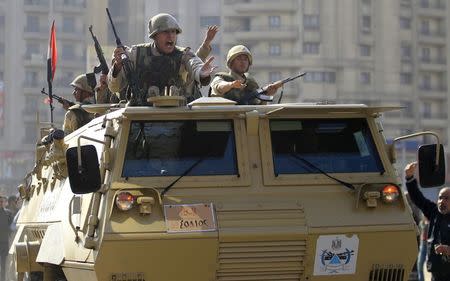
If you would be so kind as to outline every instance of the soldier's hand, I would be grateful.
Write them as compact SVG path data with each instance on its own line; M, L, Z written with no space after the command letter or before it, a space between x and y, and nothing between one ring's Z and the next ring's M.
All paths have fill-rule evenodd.
M228 82L231 84L229 84L231 88L232 89L236 88L237 89L242 89L246 87L246 84L239 80L236 80L232 82Z
M70 106L68 101L66 100L62 100L64 101L59 101L62 105L65 110L68 110Z
M206 43L209 47L209 45L215 37L219 29L219 27L215 25L211 26L208 26L208 28L204 41L205 45Z
M122 55L125 54L125 50L121 47L116 47L113 54L114 60L114 64L116 68L117 66L117 70L120 70L122 66Z
M206 78L210 76L217 67L212 65L212 61L214 60L214 57L210 57L204 64L201 68L200 71L200 78Z
M278 89L279 88L283 85L282 82L283 81L277 81L277 82L270 84L267 86L267 95L274 95Z
M417 162L413 162L408 164L407 164L405 168L405 176L406 178L410 178L414 176L417 166Z
M99 84L97 88L100 90L103 90L108 87L107 82L107 75L105 74L101 74L99 80Z

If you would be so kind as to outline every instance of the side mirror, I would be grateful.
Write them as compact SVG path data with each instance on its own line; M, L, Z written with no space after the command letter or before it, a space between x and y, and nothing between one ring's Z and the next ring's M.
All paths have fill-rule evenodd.
M420 186L424 188L440 186L445 183L445 174L446 170L445 163L444 149L442 144L440 144L438 157L439 157L438 165L436 167L437 145L435 144L431 144L429 145L423 145L419 147L418 155L418 159Z
M78 159L77 151L77 147L73 147L69 148L66 152L66 158L69 178L71 189L74 194L84 194L98 191L101 186L101 181L98 158L96 148L92 145L87 145L83 146L80 146L81 154L81 166L79 166Z

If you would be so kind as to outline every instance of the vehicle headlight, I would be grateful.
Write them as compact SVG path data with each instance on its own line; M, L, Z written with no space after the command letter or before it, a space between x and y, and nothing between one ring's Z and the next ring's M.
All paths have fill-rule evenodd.
M115 201L116 205L119 209L123 211L127 211L131 209L135 203L136 202L136 198L131 193L127 192L119 192L116 196Z
M382 198L383 202L388 203L392 203L398 200L399 194L400 196L399 189L397 186L390 184L389 184L385 186L384 187L382 191Z

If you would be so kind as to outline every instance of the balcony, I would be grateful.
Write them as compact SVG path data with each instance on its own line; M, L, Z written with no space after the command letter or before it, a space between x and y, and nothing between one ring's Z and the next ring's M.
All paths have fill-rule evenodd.
M443 112L441 113L437 112L439 113L422 113L421 120L422 125L428 126L439 127L447 128L447 117L448 119L447 113Z
M425 71L442 72L447 70L446 57L441 57L443 58L421 58L419 59L420 63L419 65L419 69Z
M432 87L432 86L419 85L418 88L420 92L420 96L421 98L430 99L434 99L443 100L447 99L447 87L441 86L436 86Z
M298 9L298 1L294 0L280 0L276 1L270 0L225 0L224 11L224 15L235 15L241 13L249 14L250 13L257 13L272 12L270 13L279 12L290 12L295 13Z
M24 57L24 66L46 66L46 59L44 54L26 54Z
M223 35L223 40L225 44L232 44L236 42L243 42L265 40L297 40L299 36L299 27L296 25L287 25L283 26L276 27L262 26L241 27L233 28L225 28L225 31Z
M422 43L438 44L445 45L446 43L446 35L445 31L441 30L434 31L420 30L422 31L418 31L418 41Z
M33 39L37 40L44 39L48 40L49 33L50 31L49 29L47 30L43 28L34 26L25 26L24 29L24 39Z
M446 15L446 7L445 3L430 3L425 1L421 1L419 5L419 7L417 11L418 15L420 15L430 17L445 17Z
M300 65L300 61L301 53L292 53L276 55L270 55L267 53L253 53L254 63L252 67L256 69L261 68L269 69L274 68L298 68Z
M54 5L55 11L59 12L78 13L82 13L85 11L86 5L86 1L84 0L54 0Z
M25 0L24 3L24 12L38 12L47 13L49 10L49 0Z

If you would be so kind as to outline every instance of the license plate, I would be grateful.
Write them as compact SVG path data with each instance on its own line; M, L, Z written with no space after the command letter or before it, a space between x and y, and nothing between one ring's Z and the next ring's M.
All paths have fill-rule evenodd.
M164 209L167 232L171 233L190 232L199 232L216 231L217 228L214 214L213 203L208 203L206 204L196 204L174 205L164 205Z

